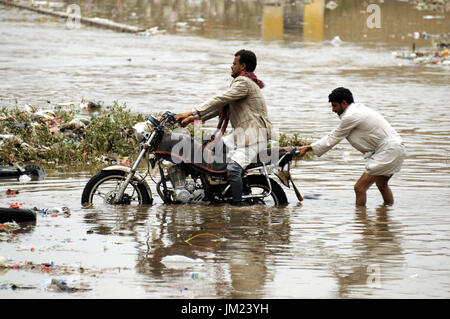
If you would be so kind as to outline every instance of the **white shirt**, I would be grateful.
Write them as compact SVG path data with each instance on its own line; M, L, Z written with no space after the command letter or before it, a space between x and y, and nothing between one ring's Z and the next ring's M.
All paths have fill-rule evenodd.
M341 122L331 133L315 142L311 145L314 152L317 156L321 156L332 148L343 139L346 138L352 146L364 154L366 158L372 155L386 139L395 139L400 143L403 141L399 135L385 119L380 114L360 103L351 103L340 116Z

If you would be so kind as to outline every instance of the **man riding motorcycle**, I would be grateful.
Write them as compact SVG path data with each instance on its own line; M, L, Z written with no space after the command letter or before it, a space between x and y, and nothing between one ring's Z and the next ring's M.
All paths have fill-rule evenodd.
M177 114L175 118L183 127L196 120L206 121L219 115L218 135L215 139L221 138L226 129L229 120L233 128L233 133L222 139L229 150L227 164L227 177L231 187L232 199L232 205L238 206L242 205L242 196L243 190L242 175L244 168L255 160L259 152L267 147L267 143L272 137L272 125L268 117L266 104L261 90L264 86L263 82L258 79L254 73L257 63L256 55L252 51L246 50L239 50L235 55L231 71L232 81L228 90L224 93L214 97L188 112Z

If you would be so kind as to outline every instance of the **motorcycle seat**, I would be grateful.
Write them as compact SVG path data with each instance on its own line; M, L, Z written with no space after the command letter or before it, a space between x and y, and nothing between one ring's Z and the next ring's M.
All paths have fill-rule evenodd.
M296 148L293 147L271 147L273 148L268 148L259 152L256 161L252 163L246 167L247 170L253 168L259 167L263 165L263 164L268 165L269 165L273 164L277 162L286 154L290 152L294 149Z
M204 148L200 142L191 138L189 135L176 133L165 133L159 146L156 153L162 156L166 159L176 164L183 162L197 169L203 170L215 175L221 175L226 174L226 148L224 143L219 143L215 146L213 141Z

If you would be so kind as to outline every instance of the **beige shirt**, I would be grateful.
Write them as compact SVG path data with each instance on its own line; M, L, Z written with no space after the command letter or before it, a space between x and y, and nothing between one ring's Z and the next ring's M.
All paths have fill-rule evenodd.
M222 106L230 104L230 122L233 128L234 141L237 147L244 147L269 140L272 134L272 125L268 117L267 110L264 98L258 85L248 77L242 76L238 76L233 80L229 89L224 93L210 99L198 107L196 107L201 119L205 121L217 116Z
M314 152L317 156L321 156L332 148L343 139L346 138L352 146L364 154L366 158L377 152L381 145L388 139L401 143L403 142L399 135L385 119L380 114L360 103L351 103L340 116L341 122L331 133L315 142L311 145Z

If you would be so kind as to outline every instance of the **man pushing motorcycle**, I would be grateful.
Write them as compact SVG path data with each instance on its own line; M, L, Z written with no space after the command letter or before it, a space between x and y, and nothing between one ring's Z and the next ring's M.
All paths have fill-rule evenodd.
M232 205L238 206L242 205L243 182L242 177L243 170L256 159L258 153L266 148L272 134L272 125L268 117L266 104L261 91L265 84L253 73L257 65L256 55L250 50L239 50L235 54L233 63L231 67L231 75L233 79L227 91L210 99L189 111L175 115L175 119L180 122L183 127L196 120L206 121L219 115L218 134L212 137L216 141L221 138L229 121L233 128L233 133L222 139L228 150L227 178L231 187L232 199Z

